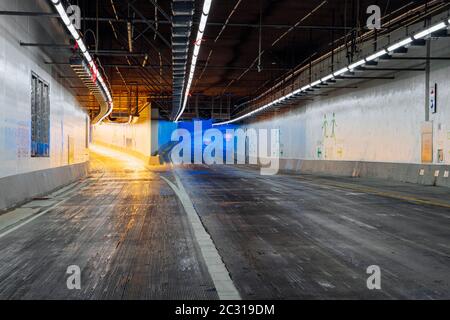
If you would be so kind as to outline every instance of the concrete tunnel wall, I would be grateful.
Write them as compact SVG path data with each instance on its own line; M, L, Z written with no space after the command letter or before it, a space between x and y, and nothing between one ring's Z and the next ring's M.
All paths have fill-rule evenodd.
M422 164L421 154L422 136L422 125L425 121L426 99L426 72L401 72L395 74L396 80L376 80L360 83L357 89L342 89L331 92L329 96L317 97L313 101L301 104L287 112L259 121L250 120L242 127L247 128L280 129L280 147L281 167L288 170L305 171L312 173L326 173L342 175L363 175L415 182L426 180L426 184L435 184L435 179L421 179L417 177L421 168L425 168L428 175L434 176L436 172L432 166ZM430 84L438 83L437 114L429 114L433 129L433 161L431 165L445 165L436 167L442 185L449 185L448 178L444 177L450 163L450 96L449 61L431 61ZM449 56L449 40L432 41L432 55L441 56ZM444 150L444 161L439 163L437 154L439 149ZM398 174L380 174L384 170L403 171ZM416 165L411 172L402 170L407 165ZM361 169L361 164L370 165L369 169ZM385 164L392 164L388 169Z
M87 148L87 132L88 118L74 96L59 79L55 68L43 62L53 60L38 48L21 46L18 42L43 43L62 40L55 40L55 29L51 23L60 23L55 19L40 19L24 17L11 17L3 16L0 22L0 209L7 207L52 190L60 186L71 182L86 174L88 157ZM50 156L46 158L31 158L31 79L32 71L50 85ZM37 3L17 1L0 0L0 10L23 11L37 11L50 10Z
M147 157L151 156L151 121L148 114L148 109L145 109L141 114L139 119L136 123L130 124L119 124L104 122L93 127L92 136L93 142L96 143L133 151Z
M136 122L128 124L120 124L104 122L101 124L93 127L92 135L92 139L94 143L129 152L147 161L148 160L157 153L160 144L159 141L159 137L160 121L156 120L158 116L157 110L153 109L153 121L149 114L149 108L145 108L140 114L139 118Z

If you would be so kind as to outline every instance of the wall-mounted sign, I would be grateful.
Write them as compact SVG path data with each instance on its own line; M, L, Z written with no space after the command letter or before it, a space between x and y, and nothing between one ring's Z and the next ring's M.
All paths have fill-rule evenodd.
M422 124L421 133L422 139L421 154L422 163L432 163L433 161L433 123L431 122L425 122L423 123Z
M430 89L430 105L429 103L430 112L434 114L437 113L437 84L434 84Z
M439 149L438 152L437 159L438 157L438 162L440 163L444 163L444 151L443 149Z

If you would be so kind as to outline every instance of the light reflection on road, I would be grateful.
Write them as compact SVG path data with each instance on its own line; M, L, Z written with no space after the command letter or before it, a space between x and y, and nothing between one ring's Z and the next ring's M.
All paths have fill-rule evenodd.
M116 160L121 163L123 170L139 171L146 170L146 165L144 161L132 155L127 154L124 152L119 151L98 145L94 144L90 144L90 151L97 154L108 158L112 158Z

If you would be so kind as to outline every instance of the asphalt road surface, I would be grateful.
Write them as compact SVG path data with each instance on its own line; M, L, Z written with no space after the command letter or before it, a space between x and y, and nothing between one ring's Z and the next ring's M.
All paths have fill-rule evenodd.
M108 153L93 154L91 177L46 197L37 199L11 212L0 215L0 299L218 299L214 270L204 252L180 198L163 178L183 185L205 229L209 234L240 296L246 299L450 299L450 193L449 189L379 181L307 176L261 176L258 171L244 167L214 166L188 166L180 168L148 168L138 161ZM381 290L368 290L367 285L367 267L377 265L381 272ZM73 265L81 269L81 290L69 290L67 286L67 268Z

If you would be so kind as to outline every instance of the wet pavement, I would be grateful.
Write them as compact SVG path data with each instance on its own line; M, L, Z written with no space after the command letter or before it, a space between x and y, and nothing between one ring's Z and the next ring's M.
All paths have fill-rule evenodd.
M243 299L450 299L450 190L390 182L306 176L260 176L258 171L231 167L192 166L178 171L206 228L211 235ZM367 290L367 268L373 264L381 268L381 290Z
M158 170L150 171L139 162L124 158L94 154L93 168L94 173L85 186L68 197L63 203L36 219L0 239L0 299L218 299L217 294L199 251L197 244L193 240L192 231L185 214L174 192L159 176ZM68 290L66 283L68 277L67 268L72 265L80 266L81 272L81 290Z
M449 190L389 182L307 176L260 176L259 172L248 168L195 166L149 168L127 156L99 149L92 157L92 173L89 179L23 206L14 214L0 215L0 299L219 299L208 262L205 258L199 241L183 203L166 181L181 182L228 271L234 285L243 299L450 299L450 221ZM81 290L68 290L66 269L73 264L81 268ZM366 271L372 264L381 268L381 290L368 290L366 281L369 276Z

